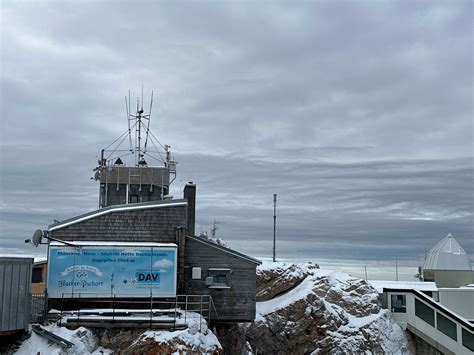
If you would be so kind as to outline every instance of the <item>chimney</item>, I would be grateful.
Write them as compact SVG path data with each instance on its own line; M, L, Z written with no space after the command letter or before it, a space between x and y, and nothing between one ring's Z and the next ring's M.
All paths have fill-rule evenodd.
M196 185L192 182L190 182L185 185L184 192L184 198L188 200L187 221L187 234L191 236L195 236L195 213L196 191Z

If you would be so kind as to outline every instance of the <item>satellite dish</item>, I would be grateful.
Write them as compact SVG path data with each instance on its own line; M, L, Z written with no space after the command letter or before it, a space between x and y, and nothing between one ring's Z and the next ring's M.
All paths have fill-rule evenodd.
M43 231L39 229L34 232L34 233L31 240L31 244L33 244L36 248L41 243L43 236Z

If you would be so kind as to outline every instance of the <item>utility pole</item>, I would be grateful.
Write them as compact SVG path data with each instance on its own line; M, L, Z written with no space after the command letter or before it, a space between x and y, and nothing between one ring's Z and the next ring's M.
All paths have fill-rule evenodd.
M276 235L276 208L277 198L277 194L273 194L274 213L273 218L274 225L273 226L273 262L277 261L276 260L275 255Z

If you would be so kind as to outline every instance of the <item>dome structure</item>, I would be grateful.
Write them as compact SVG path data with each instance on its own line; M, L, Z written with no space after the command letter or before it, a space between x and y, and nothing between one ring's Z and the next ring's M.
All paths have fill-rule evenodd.
M450 233L434 246L428 253L423 266L423 270L472 270L470 262L466 252L465 251Z

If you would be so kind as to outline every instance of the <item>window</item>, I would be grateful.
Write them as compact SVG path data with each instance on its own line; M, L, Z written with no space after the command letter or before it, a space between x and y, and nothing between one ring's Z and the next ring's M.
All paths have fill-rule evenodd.
M391 295L391 311L395 313L406 313L406 295Z
M462 329L462 342L463 346L467 348L472 351L474 351L474 337L473 333L472 333L467 330L463 328Z
M417 299L415 299L415 315L429 324L434 327L435 325L434 310L429 306L422 302Z
M32 274L32 283L39 283L43 282L42 277L42 268L36 268L38 267L34 268L33 267Z
M452 321L439 313L437 313L437 328L444 334L448 336L454 340L457 341L457 335L456 324Z
M231 284L231 277L232 269L227 269L211 268L207 271L209 271L209 275L206 279L206 285L210 288L220 288L225 289L230 288Z
M227 286L227 275L225 274L216 274L218 275L213 275L213 285L220 285Z

